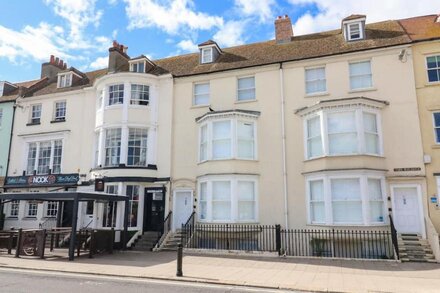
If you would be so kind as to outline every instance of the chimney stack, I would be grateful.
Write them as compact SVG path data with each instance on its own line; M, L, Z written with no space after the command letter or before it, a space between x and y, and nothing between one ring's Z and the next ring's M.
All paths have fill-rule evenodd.
M108 71L111 72L129 71L129 65L128 60L129 62L130 58L127 54L127 49L129 48L123 45L124 44L119 44L115 39L112 44L112 47L109 48L109 60Z
M49 62L43 63L42 65L41 74L41 78L45 77L49 78L49 82L55 81L57 78L57 74L67 68L67 63L66 63L62 60L60 58L56 57L52 55L51 54Z
M283 16L285 17L279 16L275 21L275 28L276 42L280 44L281 43L287 43L291 41L293 36L293 32L291 20L288 15Z

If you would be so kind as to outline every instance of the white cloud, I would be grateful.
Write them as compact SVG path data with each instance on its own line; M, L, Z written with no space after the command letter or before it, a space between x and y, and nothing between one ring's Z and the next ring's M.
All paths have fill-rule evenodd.
M0 26L0 57L4 57L13 62L18 62L18 59L27 58L31 58L38 61L48 61L49 56L52 54L64 59L73 57L69 55L67 50L65 48L66 40L62 38L63 29L60 27L54 26L44 23L40 23L38 27L27 26L20 31L12 30L3 26Z
M313 4L317 6L320 11L315 15L306 12L298 19L294 25L294 34L298 35L340 28L340 21L345 17L351 14L363 14L367 15L367 22L374 22L392 19L396 19L416 16L417 15L434 14L440 11L440 1L436 0L380 0L360 0L356 1L348 0L287 0L293 5L301 7L308 4Z
M157 27L169 34L176 34L186 29L193 30L209 30L215 27L221 27L223 24L223 19L217 16L213 16L206 13L196 11L194 3L192 0L169 0L164 3L156 0L124 0L127 4L126 9L126 13L129 19L129 29L155 27Z
M272 20L273 16L272 9L271 7L275 4L275 0L235 0L235 4L241 11L245 16L257 16L260 20L261 21L265 21Z
M244 40L242 36L243 34L246 23L245 21L229 21L212 37L220 46L224 46L228 47L243 44Z
M84 29L91 24L97 27L102 16L103 12L95 9L96 0L45 0L45 3L52 8L55 14L65 19L69 26L69 42L65 45L68 47L74 49L88 48L93 47L90 42L86 41L84 35Z
M92 69L99 69L106 68L108 65L108 56L104 57L99 57L94 61L91 63L89 67Z
M194 41L188 40L182 40L177 44L177 48L178 47L184 51L190 52L194 52L198 50L198 45L193 42Z

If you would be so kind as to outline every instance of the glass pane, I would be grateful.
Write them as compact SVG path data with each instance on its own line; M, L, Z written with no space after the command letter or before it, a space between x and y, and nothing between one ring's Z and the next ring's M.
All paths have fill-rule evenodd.
M207 199L207 183L205 182L206 183L201 183L200 186L200 201L206 201Z
M433 116L434 114L434 119L435 125L436 127L440 127L440 112L438 113L434 113Z
M205 218L206 220L207 210L207 203L205 202L201 202L199 203L200 205L200 219L204 220Z
M338 154L349 154L356 153L358 152L357 147L357 134L355 133L349 133L345 134L330 134L329 137L329 150L331 155Z
M252 123L238 122L237 125L237 135L239 138L252 139L253 139L254 133L254 124Z
M196 84L195 87L195 93L196 95L203 94L209 94L210 89L209 87L209 83L204 83L206 84Z
M355 116L355 112L350 111L352 112L329 113L328 116L328 132L331 133L352 132L355 132L356 130Z
M238 150L237 155L239 158L246 159L253 159L254 157L254 145L253 141L243 140L238 140Z
M229 139L231 135L231 125L230 121L222 121L218 122L214 122L213 125L213 139L222 139L227 138Z
M244 90L239 90L238 93L238 100L240 101L247 100L251 100L255 99L255 89L246 89Z
M231 156L231 144L230 139L225 139L227 140L219 140L213 141L212 152L213 159L221 159L230 158Z
M254 201L255 199L255 192L254 187L255 189L254 182L252 181L238 181L238 200Z
M209 94L205 94L201 95L196 95L194 99L194 104L197 105L205 105L209 104Z
M367 75L371 74L371 68L370 61L367 61L363 62L351 63L349 66L350 76L359 75Z
M213 201L220 200L230 201L231 195L231 185L230 181L215 181L213 182L212 183L212 199Z
M238 89L244 89L255 88L255 78L253 77L249 77L245 78L239 78L238 81Z
M309 183L310 193L310 199L313 201L320 200L324 200L324 199L323 180L318 180L314 181L310 181Z
M239 202L238 205L238 216L239 220L244 221L248 220L250 221L255 220L255 202Z
M427 68L436 68L437 66L436 56L430 56L432 57L427 57Z
M307 120L307 132L308 138L319 136L321 135L320 121L320 117L314 117L314 118Z
M373 222L384 222L383 207L383 202L370 202L370 221Z
M440 143L440 128L436 128L435 130L436 136L436 142L439 143Z
M439 70L433 69L429 70L428 71L428 76L429 82L435 82L440 80L439 75Z
M364 112L363 115L364 129L365 131L377 133L376 115L372 113L368 113Z
M351 89L357 89L368 88L372 86L372 84L371 75L363 75L359 76L354 76L350 78L350 83Z
M361 202L333 202L332 210L333 212L333 223L363 223L362 214L362 206Z
M308 140L308 158L317 157L322 155L322 141L320 136Z
M377 134L373 134L365 133L365 142L366 152L369 154L379 154L379 139Z
M331 194L332 200L356 200L361 199L360 182L358 178L345 179L331 179Z
M317 222L324 223L325 221L325 207L324 202L313 202L310 207L311 211L311 221L313 222Z
M230 220L231 216L231 206L230 202L213 202L212 205L212 211L213 215L212 216L213 220Z
M382 193L381 184L381 180L379 179L368 179L368 196L370 200L383 200Z

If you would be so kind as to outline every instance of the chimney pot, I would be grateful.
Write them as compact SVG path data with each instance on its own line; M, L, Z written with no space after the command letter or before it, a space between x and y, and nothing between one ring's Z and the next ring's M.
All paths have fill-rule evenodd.
M113 47L116 48L120 45L118 43L115 39L113 42Z
M279 43L285 43L290 42L293 36L293 32L291 20L288 16L289 15L285 15L283 19L280 15L275 21L275 28L276 42Z
M58 65L59 63L59 59L57 56L55 59L55 65Z
M64 61L62 60L60 60L59 65L61 67L65 66L64 65Z
M63 69L65 70L67 67L67 63L64 63Z
M277 19L282 19L282 16L278 16Z
M52 65L55 61L55 56L54 55L50 55L50 62Z

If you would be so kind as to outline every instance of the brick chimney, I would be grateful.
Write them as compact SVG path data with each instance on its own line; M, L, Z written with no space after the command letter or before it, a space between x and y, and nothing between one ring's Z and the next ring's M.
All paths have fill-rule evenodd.
M49 62L44 63L42 64L41 73L41 78L47 77L49 80L49 82L54 82L57 78L57 74L67 68L67 63L63 63L65 62L59 58L54 56L55 55L51 55L50 58Z
M283 16L285 17L279 16L275 21L275 28L276 42L279 43L286 43L291 41L293 36L293 32L291 20L288 15Z
M109 60L108 71L111 72L129 71L129 62L130 58L127 54L127 49L129 48L119 43L115 40L114 40L112 45L113 46L109 48Z

